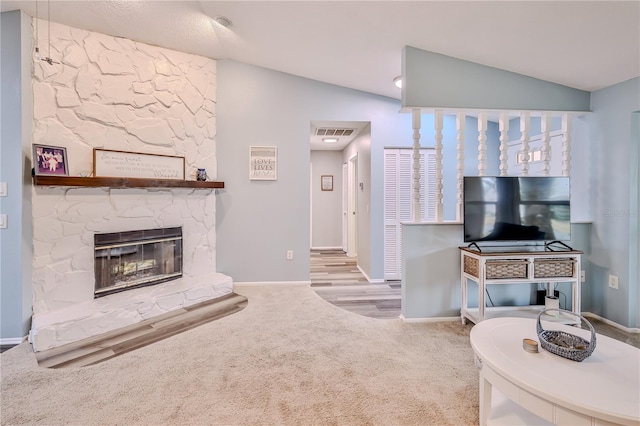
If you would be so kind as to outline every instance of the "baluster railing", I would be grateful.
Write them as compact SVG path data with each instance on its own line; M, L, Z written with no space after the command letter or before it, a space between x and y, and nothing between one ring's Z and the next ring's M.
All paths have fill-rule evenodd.
M456 221L462 221L463 215L463 188L464 166L464 139L465 121L466 117L464 113L458 112L456 115L457 143L457 196Z
M487 153L486 155L487 147L486 143L487 137L487 116L486 112L481 112L478 116L478 176L486 176L486 165Z
M436 185L436 197L435 220L439 223L443 221L443 146L442 142L443 136L443 110L436 110L434 119L435 137Z
M529 170L529 163L530 155L529 142L530 138L529 134L530 130L530 112L523 112L520 116L521 146L521 150L519 156L519 160L521 164L522 176L528 176Z
M509 115L506 111L500 114L499 120L500 140L500 175L505 177L508 173L508 141L509 119Z
M413 200L411 213L413 222L417 223L421 221L420 208L420 139L421 117L421 109L412 109L412 116L413 140L413 183L412 187L413 191Z
M550 143L551 117L549 113L543 113L541 119L541 132L542 136L541 159L543 163L543 176L549 176L550 174L551 148Z
M562 118L562 176L570 176L571 172L571 141L572 121L572 117L569 113L565 113Z

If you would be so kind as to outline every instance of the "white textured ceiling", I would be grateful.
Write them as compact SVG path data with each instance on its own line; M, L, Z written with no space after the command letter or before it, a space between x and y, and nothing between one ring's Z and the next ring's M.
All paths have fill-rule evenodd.
M410 1L164 1L132 0L103 1L79 0L73 1L39 0L39 17L61 23L78 28L117 36L218 59L231 59L350 88L399 99L400 92L391 81L401 73L401 50L407 45L515 72L585 90L592 91L640 76L640 1ZM36 1L1 0L1 11L21 9L33 17L36 13ZM227 16L234 24L228 29L212 23L211 16Z
M117 1L51 1L39 0L39 16L46 19L49 4L51 20L75 27L127 38L218 59L228 58L330 83L395 98L401 95L391 82L401 71L401 49L407 45L524 74L581 89L593 91L640 75L640 1L586 1L407 1L157 1L139 0ZM34 16L36 2L3 0L1 4L2 12L19 8ZM230 30L211 23L210 16L223 15L234 21Z

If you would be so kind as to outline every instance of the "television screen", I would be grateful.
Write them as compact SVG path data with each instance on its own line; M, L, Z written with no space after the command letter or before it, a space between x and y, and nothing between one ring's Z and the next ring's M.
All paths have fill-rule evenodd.
M497 241L529 241L533 240L556 241L570 241L570 184L569 177L498 177L478 176L476 177L464 177L464 242Z

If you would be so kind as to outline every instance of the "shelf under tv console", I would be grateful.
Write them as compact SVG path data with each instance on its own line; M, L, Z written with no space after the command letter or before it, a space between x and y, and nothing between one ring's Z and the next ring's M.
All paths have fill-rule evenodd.
M581 251L569 249L557 251L547 251L544 246L524 246L519 248L496 248L480 251L470 247L459 247L461 255L461 318L464 325L467 320L477 323L485 319L498 316L536 316L545 306L486 307L486 285L514 284L516 283L527 284L545 283L549 286L554 283L561 282L572 282L572 312L580 314L581 274ZM478 307L468 307L468 294L469 280L477 284ZM553 316L549 316L548 320L552 320Z

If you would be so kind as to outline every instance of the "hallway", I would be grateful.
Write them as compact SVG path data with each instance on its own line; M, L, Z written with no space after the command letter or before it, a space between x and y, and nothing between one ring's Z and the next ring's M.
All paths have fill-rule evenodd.
M310 260L311 276L311 286L317 294L325 300L345 310L369 317L384 319L399 317L401 309L401 281L370 284L357 267L356 258L350 258L341 250L311 250Z

